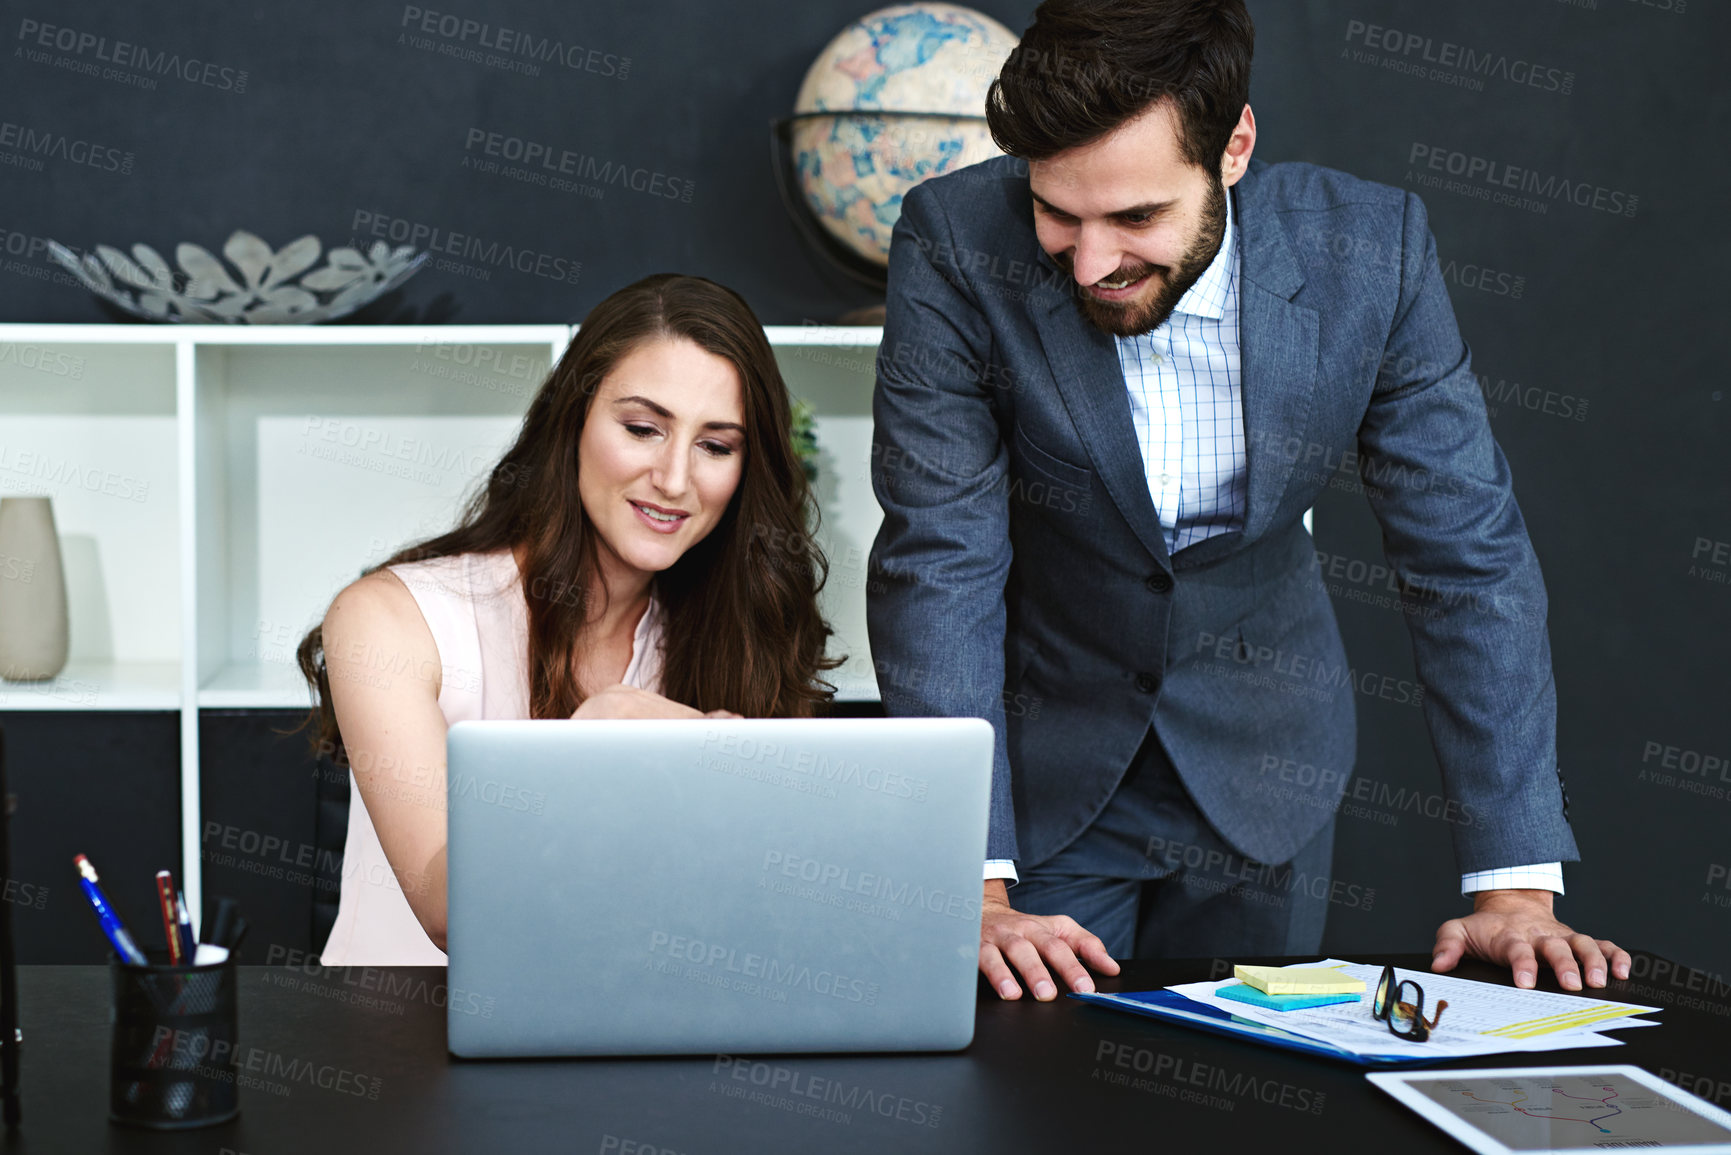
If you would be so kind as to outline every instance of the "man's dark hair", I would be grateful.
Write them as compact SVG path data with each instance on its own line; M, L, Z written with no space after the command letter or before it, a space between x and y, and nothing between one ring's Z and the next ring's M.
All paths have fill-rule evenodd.
M1173 100L1179 124L1179 147L1187 162L1212 170L1216 168L1247 101L1255 31L1242 0L1046 0L1035 10L1034 21L991 85L986 98L986 116L992 136L1002 151L1024 160L1041 160L1106 135L1165 97Z

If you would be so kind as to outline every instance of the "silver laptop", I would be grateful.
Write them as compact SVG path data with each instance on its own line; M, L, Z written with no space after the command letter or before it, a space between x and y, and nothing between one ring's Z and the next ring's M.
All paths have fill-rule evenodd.
M448 731L448 1047L462 1057L938 1050L962 1049L972 1040L993 735L983 719L896 719L459 722Z

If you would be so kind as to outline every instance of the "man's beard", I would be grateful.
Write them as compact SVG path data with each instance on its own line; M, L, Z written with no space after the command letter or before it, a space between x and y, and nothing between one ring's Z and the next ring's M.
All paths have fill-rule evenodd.
M1131 299L1121 302L1100 300L1078 285L1075 289L1077 305L1086 319L1098 328L1117 337L1129 337L1148 333L1165 323L1181 299L1207 269L1217 254L1223 240L1226 218L1225 186L1216 172L1211 177L1197 234L1180 259L1179 263L1146 299ZM1142 265L1122 268L1103 280L1134 281L1152 272L1157 266ZM1070 255L1066 253L1053 259L1073 278L1073 267Z

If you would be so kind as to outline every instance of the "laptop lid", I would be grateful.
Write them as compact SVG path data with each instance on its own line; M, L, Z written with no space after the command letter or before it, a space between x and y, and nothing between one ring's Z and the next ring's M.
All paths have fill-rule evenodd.
M459 722L448 732L448 1046L465 1057L960 1049L972 1040L993 734L983 719L893 719Z

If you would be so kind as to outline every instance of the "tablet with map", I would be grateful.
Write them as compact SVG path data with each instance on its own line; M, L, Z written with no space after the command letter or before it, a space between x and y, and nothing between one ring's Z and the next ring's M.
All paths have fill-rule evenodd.
M1518 1152L1598 1152L1618 1148L1659 1148L1680 1152L1731 1154L1731 1115L1637 1067L1624 1066L1541 1067L1367 1074L1369 1080L1481 1155L1511 1155Z

